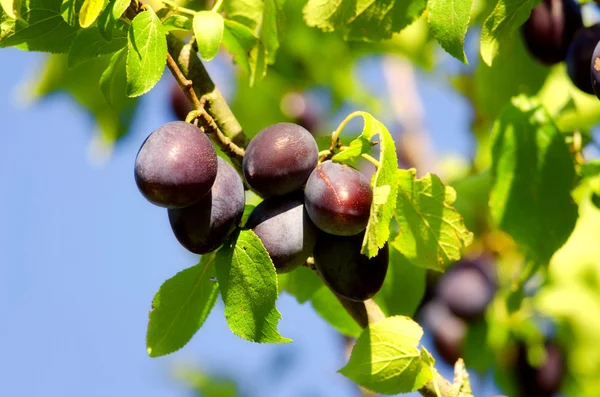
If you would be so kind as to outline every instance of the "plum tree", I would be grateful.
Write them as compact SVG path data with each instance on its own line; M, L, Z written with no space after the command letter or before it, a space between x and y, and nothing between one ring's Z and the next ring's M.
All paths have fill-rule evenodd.
M328 160L319 165L312 173L307 182L305 190L305 201L308 214L317 227L327 233L342 236L356 235L365 229L369 220L370 210L373 194L368 179L361 173L350 166L337 163Z
M464 260L459 262L441 276L436 289L437 297L446 304L449 310L455 315L465 320L471 320L483 315L487 307L492 300L494 296L496 288L496 284L490 271L487 270L488 263L483 260L469 261L471 260Z
M134 174L137 186L146 199L156 205L169 208L181 208L189 206L197 202L209 192L215 180L217 173L217 158L215 150L210 141L197 127L182 121L176 121L165 124L151 133L142 145L136 157Z
M540 62L547 65L552 65L565 60L568 48L577 30L583 26L580 6L575 0L545 0L533 9L529 18L522 26L521 30L524 40L526 46L531 55Z
M316 142L310 133L301 126L290 123L279 123L270 126L259 132L251 141L246 150L243 161L243 174L249 185L263 196L267 197L284 195L297 190L303 186L311 173L317 165L318 159L318 148Z
M260 239L279 273L288 272L305 263L312 252L315 245L317 230L306 213L302 200L302 195L296 192L285 196L277 196L266 199L254 209L247 220L246 227L252 229Z
M355 301L363 301L372 297L377 293L383 284L387 272L389 257L389 249L387 243L374 258L370 258L360 253L364 233L352 236L337 236L321 232L318 237L314 252L315 266L325 283L337 294L347 299Z
M168 210L169 220L173 231L180 244L193 253L201 254L212 252L225 242L227 238L239 223L243 215L245 200L244 187L240 177L231 165L219 157L217 177L209 193L198 202L188 207Z
M515 369L515 374L520 393L520 397L551 397L559 391L565 371L565 365L563 353L559 347L552 341L545 341L545 348L546 357L541 366L536 368L529 363L527 356L527 347L523 344L519 345Z
M569 48L566 60L567 66L567 71L570 78L576 87L589 94L594 94L594 90L592 85L590 73L590 67L594 50L600 40L600 23L595 25L578 30Z

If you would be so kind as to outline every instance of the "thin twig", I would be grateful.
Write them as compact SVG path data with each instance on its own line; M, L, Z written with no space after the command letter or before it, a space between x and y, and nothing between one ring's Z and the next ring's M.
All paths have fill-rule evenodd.
M226 137L218 127L215 122L213 118L203 109L199 109L199 115L198 119L202 127L210 133L214 135L215 139L220 145L222 150L231 157L233 155L241 159L245 153L244 149L241 148L234 144L230 138Z
M177 64L170 53L167 52L167 65L171 72L182 89L192 104L195 109L200 110L203 106L196 94L193 88L193 82L185 77L179 68Z

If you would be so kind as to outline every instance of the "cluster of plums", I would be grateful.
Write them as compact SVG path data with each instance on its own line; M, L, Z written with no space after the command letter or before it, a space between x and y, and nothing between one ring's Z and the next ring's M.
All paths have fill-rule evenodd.
M585 27L583 23L580 4L575 0L543 0L538 6L533 9L529 18L520 28L527 48L530 54L540 62L546 65L552 65L566 61L568 75L576 87L589 94L596 94L600 99L600 87L597 87L600 77L600 23Z
M251 211L244 227L253 230L262 242L279 273L286 273L304 264L310 256L314 257L315 266L323 279L337 295L359 302L370 298L381 288L387 271L389 252L386 244L373 259L360 254L362 242L369 217L373 193L368 179L355 168L328 160L319 164L319 152L313 136L301 126L289 123L279 123L266 128L257 134L246 149L242 165L244 179L249 187L265 199ZM245 206L245 188L241 177L231 165L217 155L210 141L202 131L193 125L182 121L176 121L165 124L153 132L140 147L135 164L135 180L140 191L151 203L167 208L171 227L178 241L189 251L199 254L209 253L220 247L240 224Z
M425 304L422 308L420 314L425 325L430 333L437 352L444 361L452 365L463 355L464 344L469 327L480 321L485 321L484 315L496 292L497 284L493 261L485 255L475 259L464 259L458 262L439 278L433 287ZM551 397L559 391L565 372L564 356L557 344L550 340L545 343L546 359L539 367L532 366L527 359L526 345L520 342L507 361L510 370L514 375L517 392L513 397Z

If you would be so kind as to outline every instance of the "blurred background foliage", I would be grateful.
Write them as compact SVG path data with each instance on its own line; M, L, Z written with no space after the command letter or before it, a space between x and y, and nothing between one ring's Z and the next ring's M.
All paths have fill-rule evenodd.
M595 97L580 92L569 81L563 64L549 68L536 63L526 51L520 35L516 34L502 43L499 54L491 68L479 60L478 42L481 23L495 5L494 1L476 0L466 43L469 66L463 65L440 50L429 31L426 14L391 39L376 43L345 42L340 35L307 27L302 17L303 0L286 0L284 13L286 20L277 57L264 79L250 87L248 75L234 64L224 51L211 64L212 76L225 95L246 133L251 137L268 125L287 120L303 124L318 137L329 134L346 114L356 109L369 111L385 123L396 139L400 158L405 167L417 167L420 174L435 172L456 189L458 197L455 206L477 238L466 254L467 258L486 257L494 266L498 290L484 317L457 327L456 343L468 366L481 376L493 370L497 383L511 396L515 393L515 377L512 372L520 344L527 344L531 363L544 361L544 341L553 340L565 352L567 373L563 389L565 396L600 397L600 252L597 247L600 231L600 179L597 170L580 167L578 178L581 182L572 194L579 206L579 217L575 230L566 243L553 257L548 267L521 288L515 278L528 263L512 240L491 225L488 203L490 184L490 131L494 122L512 97L521 93L537 96L552 115L568 143L581 140L585 159L594 159L598 153L594 132L600 118L600 104ZM65 55L52 55L45 58L35 79L29 82L28 91L33 99L40 101L59 92L65 92L96 120L96 129L89 140L104 153L110 153L127 134L134 119L146 117L138 111L140 99L130 99L118 94L112 104L107 104L99 90L97 82L108 63L108 56L68 69ZM454 89L470 106L471 129L463 132L473 143L473 150L460 157L442 158L436 154L436 145L427 133L425 119L439 117L429 113L416 88L416 76L421 76L442 89ZM384 286L376 299L386 314L415 315L432 297L438 275L431 274L406 262L401 266L391 266ZM311 270L300 268L292 276L280 275L280 288L294 295L301 305L307 302L336 329L346 335L357 336L360 330L328 289L322 286ZM239 390L232 380L185 368L176 371L177 376L204 397L239 396ZM596 5L583 6L587 25L600 21ZM194 9L208 8L204 0L180 3ZM393 262L403 263L404 258L391 258ZM164 97L164 106L170 106L170 98ZM351 124L359 134L360 125Z

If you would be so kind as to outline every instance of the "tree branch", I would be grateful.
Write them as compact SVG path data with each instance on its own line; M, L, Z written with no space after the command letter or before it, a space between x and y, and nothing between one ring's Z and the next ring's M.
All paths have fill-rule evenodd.
M241 126L229 107L221 93L208 74L197 54L190 44L185 44L180 40L171 34L167 35L168 52L173 58L181 73L187 80L191 80L193 85L193 90L200 104L212 118L218 127L220 131L236 145L240 147L245 148L248 142Z

